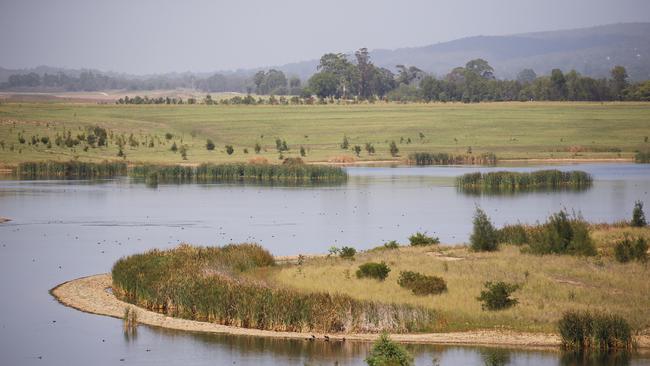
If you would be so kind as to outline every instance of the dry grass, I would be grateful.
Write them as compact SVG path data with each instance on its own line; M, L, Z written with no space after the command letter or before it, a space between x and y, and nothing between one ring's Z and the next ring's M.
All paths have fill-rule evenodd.
M588 258L563 255L538 256L520 253L520 247L502 246L499 251L491 253L472 253L465 247L429 247L425 248L403 247L397 250L376 250L358 254L355 262L333 258L309 258L302 266L294 265L283 266L275 274L275 281L306 291L318 291L339 292L360 299L417 305L442 311L444 329L449 331L491 328L538 332L555 332L557 322L564 311L571 309L586 309L612 312L625 317L636 331L650 328L650 270L647 265L638 263L620 264L607 255ZM518 283L524 286L513 295L520 301L518 305L510 309L493 312L483 311L477 299L485 281L502 281ZM414 270L424 274L440 276L447 282L448 291L440 295L423 297L414 295L397 284L399 271ZM592 234L601 252L607 254L614 240L626 232L650 237L650 229L617 228L612 226L593 230ZM354 273L359 265L370 261L377 262L385 261L392 269L388 278L382 282L355 278ZM461 258L449 262L446 258Z

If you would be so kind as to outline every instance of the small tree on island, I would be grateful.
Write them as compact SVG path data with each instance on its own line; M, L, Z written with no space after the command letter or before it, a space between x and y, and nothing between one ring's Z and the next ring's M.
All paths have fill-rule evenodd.
M634 206L632 218L630 225L634 227L644 227L648 224L647 223L643 209L643 202L639 201L636 201Z
M410 366L415 364L413 358L405 348L390 339L388 334L384 332L374 344L369 355L368 356L365 361L370 366Z
M473 232L470 238L471 249L475 251L494 251L498 249L498 238L496 230L485 212L479 207L477 207L473 220Z

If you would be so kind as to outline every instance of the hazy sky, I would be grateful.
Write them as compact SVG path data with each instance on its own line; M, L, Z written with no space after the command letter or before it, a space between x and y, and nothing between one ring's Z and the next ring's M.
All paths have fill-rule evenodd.
M650 21L650 0L403 0L399 1L377 0L243 0L215 1L187 0L0 0L0 67L19 68L46 65L73 68L96 68L102 70L135 73L155 73L175 71L212 71L280 64L316 58L328 51L350 51L364 46L370 49L418 46L474 35L495 35L581 27L620 22Z

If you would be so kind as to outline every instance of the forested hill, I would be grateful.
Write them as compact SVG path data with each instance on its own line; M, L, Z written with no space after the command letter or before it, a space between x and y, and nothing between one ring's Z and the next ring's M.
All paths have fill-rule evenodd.
M481 58L488 60L495 70L495 75L499 78L513 79L522 69L531 68L538 74L548 75L552 69L557 68L567 71L574 69L583 75L597 78L608 77L611 69L618 64L626 68L631 80L650 80L650 23L626 23L600 26L589 28L500 36L476 36L422 47L402 48L394 50L374 50L369 53L376 65L392 69L399 64L413 65L425 71L441 76L447 74L451 69L472 59ZM288 74L295 74L304 79L314 72L319 60L313 60L285 65L278 68Z

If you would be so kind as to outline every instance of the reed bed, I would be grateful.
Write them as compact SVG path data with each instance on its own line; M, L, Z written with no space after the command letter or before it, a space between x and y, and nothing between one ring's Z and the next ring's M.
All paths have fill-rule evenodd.
M72 160L64 162L55 161L33 162L24 162L19 164L16 169L16 175L23 179L49 179L53 178L62 179L78 179L109 178L126 175L127 171L127 166L125 162L105 161L100 163L84 162Z
M348 295L324 292L305 292L286 287L281 287L255 279L255 273L271 270L275 263L269 252L256 244L240 244L221 247L197 247L182 245L177 248L163 251L157 250L120 259L114 266L112 272L114 293L123 300L171 316L235 326L278 331L321 332L333 333L362 332L407 332L432 330L436 324L437 314L434 310L408 305L383 303L354 299Z
M531 190L580 189L585 189L591 187L593 180L590 174L582 171L569 171L565 172L557 170L541 170L528 173L503 171L483 173L468 173L456 178L456 185L461 191L485 193L496 192L511 192Z
M269 164L228 163L230 164L202 164L196 167L176 165L155 165L149 164L134 166L129 172L130 177L154 181L173 182L217 182L284 183L300 184L323 183L335 183L347 181L347 173L339 167L300 164L296 163L279 165Z
M497 161L497 157L494 153L472 154L456 155L445 153L416 152L409 155L408 160L409 164L413 164L421 166L434 165L495 165Z

